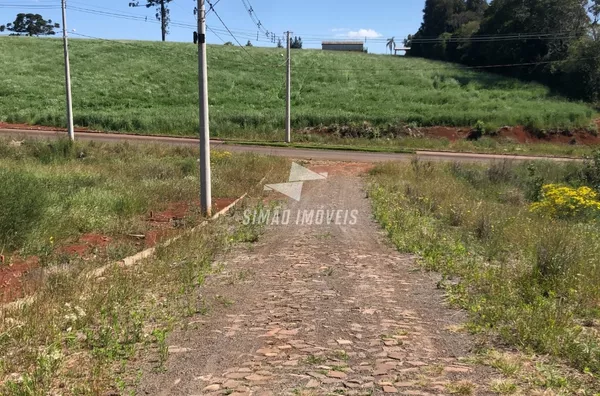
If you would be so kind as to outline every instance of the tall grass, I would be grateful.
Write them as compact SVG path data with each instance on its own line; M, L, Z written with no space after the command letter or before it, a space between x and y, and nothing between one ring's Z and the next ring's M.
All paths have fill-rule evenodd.
M17 147L4 140L0 141L0 251L9 252L20 249L23 254L41 254L54 244L58 244L82 234L91 232L118 236L128 234L145 234L150 227L145 219L151 211L159 212L167 208L170 203L188 202L192 210L199 200L199 166L197 161L199 154L197 148L168 147L153 145L78 143L74 145L67 141L26 141ZM215 155L213 161L213 194L215 198L236 198L251 189L266 175L276 178L285 172L286 160L253 155Z
M587 172L595 165L570 164L566 165L536 163L518 165L502 162L491 165L437 164L416 161L409 165L391 164L379 166L373 173L370 192L377 217L399 250L419 254L424 265L443 274L450 299L464 306L471 313L473 330L489 332L520 348L561 357L578 369L600 375L600 308L600 216L589 218L555 219L529 212L530 200L538 199L540 186L549 182L578 186L588 182Z
M139 364L139 352L145 349L156 361L152 369L162 371L168 355L167 334L187 317L205 312L211 308L211 302L198 298L198 288L216 266L211 266L215 257L224 253L231 245L259 231L252 225L244 226L240 218L222 217L191 234L185 235L167 247L158 247L156 255L132 267L108 266L115 257L99 254L83 258L48 254L44 263L48 265L48 271L33 273L27 280L26 289L35 293L33 297L15 304L0 304L0 394L17 396L58 394L73 395L132 394L137 384L139 366L131 368L130 363ZM43 250L51 235L56 243L82 232L122 233L143 230L148 209L160 210L175 201L195 202L199 191L197 149L156 145L111 144L26 141L19 147L0 140L0 233L6 248L20 249L24 254ZM267 176L266 182L279 182L287 179L288 163L285 159L253 155L220 153L213 156L213 191L215 196L236 198L248 191L253 198L263 190L257 183ZM94 272L103 268L101 276Z
M483 72L465 70L455 65L419 59L409 59L380 55L337 53L296 49L293 54L293 126L297 128L324 125L368 122L380 126L412 123L423 125L473 126L478 120L492 126L524 124L542 128L562 128L587 127L595 112L588 104L572 102L557 96L540 84L523 82ZM71 45L75 123L80 126L104 130L192 135L197 131L197 83L196 48L193 44L72 40ZM209 46L209 85L212 133L216 136L246 138L275 138L284 123L284 70L279 49L249 48L252 58L236 47ZM60 40L4 37L0 41L0 67L3 71L0 81L0 121L62 126L65 122Z

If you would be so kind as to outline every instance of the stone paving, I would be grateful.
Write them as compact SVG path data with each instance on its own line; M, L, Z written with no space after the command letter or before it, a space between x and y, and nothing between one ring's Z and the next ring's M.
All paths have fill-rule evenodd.
M169 339L169 356L166 373L145 373L139 388L139 394L174 395L359 395L400 394L404 395L485 394L490 375L486 368L466 364L463 358L468 355L473 343L467 334L450 331L466 319L462 312L445 306L443 292L436 288L437 275L421 271L412 257L398 253L389 244L374 221L361 178L332 168L328 180L305 183L301 202L287 204L290 209L358 210L356 225L270 225L258 243L237 248L222 258L223 270L208 278L198 298L209 307L207 314L191 318L183 330L175 332Z

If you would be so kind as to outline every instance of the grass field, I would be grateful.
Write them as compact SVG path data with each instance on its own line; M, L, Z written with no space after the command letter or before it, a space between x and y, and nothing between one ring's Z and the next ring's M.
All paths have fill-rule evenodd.
M27 141L16 147L5 140L0 140L0 239L0 254L19 250L22 254L42 254L48 251L50 245L59 246L62 242L87 233L98 233L111 236L122 236L128 234L145 234L151 228L146 220L151 212L165 211L171 203L190 203L190 215L198 215L198 210L194 210L194 203L199 201L199 181L198 148L178 148L147 145L80 143L72 145L67 141ZM215 151L211 159L213 167L213 198L236 198L255 187L259 180L269 173L275 177L285 160L253 155L234 155Z
M294 50L293 55L293 126L297 128L339 124L344 125L368 122L375 126L420 125L474 126L480 120L489 127L522 124L537 128L563 128L588 127L596 111L588 104L569 101L553 94L549 89L536 83L528 83L487 73L466 70L454 65L433 61L356 53L331 53L312 50ZM75 123L79 126L105 130L183 135L195 135L197 128L197 65L196 50L194 44L142 42L120 42L73 39L71 45ZM248 48L249 55L237 47L209 46L209 84L212 134L216 137L231 137L247 139L280 139L284 118L284 80L283 49ZM0 67L3 71L0 80L0 121L61 126L65 123L61 40L3 37L0 41Z
M489 166L456 164L437 164L415 161L411 164L389 164L380 166L373 171L369 195L373 201L375 215L400 251L418 254L426 267L441 272L443 276L440 287L446 289L450 300L466 308L471 316L470 330L490 335L523 351L555 356L595 379L595 392L584 394L597 394L600 374L600 201L594 189L600 189L600 154L594 162L547 165L543 163L521 164L499 162ZM560 394L575 394L565 388Z

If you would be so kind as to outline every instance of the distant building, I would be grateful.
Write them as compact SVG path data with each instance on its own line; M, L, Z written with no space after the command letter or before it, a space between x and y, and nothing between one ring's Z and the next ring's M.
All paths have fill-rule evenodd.
M322 50L335 51L345 51L364 52L364 43L361 41L323 41L322 44Z

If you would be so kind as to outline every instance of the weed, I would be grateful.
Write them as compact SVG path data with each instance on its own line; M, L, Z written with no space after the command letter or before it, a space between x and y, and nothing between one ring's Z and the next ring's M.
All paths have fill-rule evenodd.
M516 393L517 389L517 385L510 380L502 379L496 379L491 382L490 387L491 390L499 394L506 395L510 395Z
M227 298L227 297L220 295L216 295L214 298L215 300L221 304L226 307L229 307L234 304L234 301Z
M309 365L319 365L323 364L326 360L327 359L323 356L319 356L311 354L306 358L305 359L305 363Z
M157 345L158 351L158 365L156 369L159 371L165 371L166 369L164 365L166 363L168 356L168 347L166 343L166 340L168 332L166 329L155 329L152 333L155 339Z
M461 395L468 396L473 394L476 385L471 382L467 381L461 381L459 382L451 382L446 385L446 390L451 394Z

